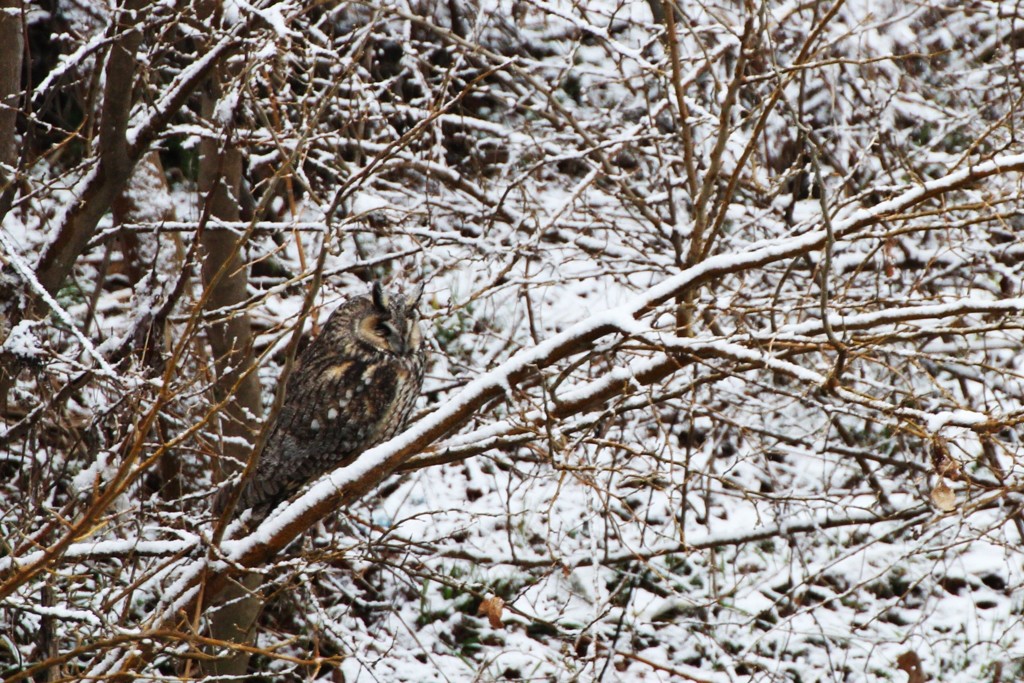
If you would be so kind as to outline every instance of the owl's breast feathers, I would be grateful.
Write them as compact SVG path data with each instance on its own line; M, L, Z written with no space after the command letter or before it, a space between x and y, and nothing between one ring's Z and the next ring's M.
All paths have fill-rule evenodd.
M269 502L275 504L290 495L308 480L320 474L353 461L363 451L390 438L403 428L419 394L423 370L422 358L381 355L369 362L345 356L303 358L303 362L292 374L286 390L285 402L260 456L256 471L239 502L242 508Z

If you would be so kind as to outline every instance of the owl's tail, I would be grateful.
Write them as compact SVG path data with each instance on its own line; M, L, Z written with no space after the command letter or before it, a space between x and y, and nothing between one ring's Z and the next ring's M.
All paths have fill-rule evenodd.
M278 486L274 486L269 482L260 482L253 477L249 477L242 481L229 483L223 486L214 498L212 509L213 515L222 516L234 502L233 508L231 512L231 519L237 518L248 509L252 509L252 514L249 523L257 523L263 520L275 508L288 497L288 492L283 490Z

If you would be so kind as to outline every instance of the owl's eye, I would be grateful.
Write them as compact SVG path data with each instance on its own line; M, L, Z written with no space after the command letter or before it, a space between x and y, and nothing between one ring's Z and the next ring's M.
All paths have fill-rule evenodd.
M380 336L384 338L388 338L396 334L396 329L388 320L380 320L375 327L375 332Z

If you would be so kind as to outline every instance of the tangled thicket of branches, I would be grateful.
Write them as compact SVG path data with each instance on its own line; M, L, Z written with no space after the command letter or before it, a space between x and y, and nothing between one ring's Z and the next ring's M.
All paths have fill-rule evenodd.
M1013 681L1024 675L1022 391L1023 246L1021 116L1024 16L1016 2L922 4L833 0L806 3L440 0L324 3L125 2L114 11L93 3L0 0L0 671L7 681L186 679L250 672L264 680L387 681L525 680L860 681ZM322 480L253 530L212 516L212 495L247 463L302 340L344 296L364 293L371 278L407 288L421 282L432 354L425 391L410 430Z

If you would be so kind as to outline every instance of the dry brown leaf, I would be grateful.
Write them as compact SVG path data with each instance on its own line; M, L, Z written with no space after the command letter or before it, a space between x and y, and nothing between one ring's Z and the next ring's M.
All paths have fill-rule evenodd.
M480 605L477 612L478 615L487 617L490 625L494 630L503 627L502 614L505 602L500 596L492 596L481 601Z
M947 512L954 510L956 507L956 498L954 493L944 480L940 480L934 487L931 492L931 499L935 506L941 510Z
M897 657L897 668L907 673L908 677L907 683L925 683L926 679L922 667L922 663L920 657L913 651L908 651Z

